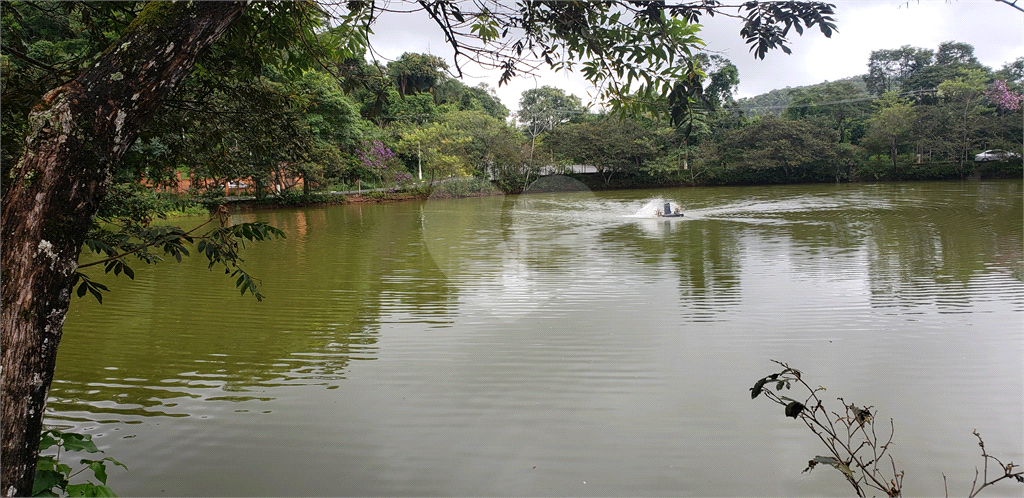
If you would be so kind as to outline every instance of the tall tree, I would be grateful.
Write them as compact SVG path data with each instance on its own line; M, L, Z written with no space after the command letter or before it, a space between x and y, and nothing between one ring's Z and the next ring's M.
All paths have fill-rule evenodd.
M887 92L876 104L878 108L876 112L869 121L868 137L870 142L874 144L879 148L886 148L891 160L894 177L898 177L898 165L897 161L901 143L908 138L914 124L915 110L912 104L909 100L901 98L893 92Z
M396 84L402 96L423 92L433 93L436 87L448 78L444 71L448 69L447 63L440 57L427 54L404 53L396 60L387 64L387 74Z
M287 38L316 51L317 26L306 21L309 11L336 12L329 43L352 56L363 53L372 20L384 8L370 1L320 6L309 2L255 4L250 10L262 13L236 26L249 2L149 2L119 36L118 40L81 74L47 93L28 116L25 144L21 157L6 176L10 187L3 191L0 310L2 369L0 377L3 458L0 473L3 495L31 494L42 418L79 255L87 230L120 160L167 97L193 69L198 58L232 28L248 32L250 40L267 40L253 45L250 61L289 45ZM455 54L456 71L462 73L459 64L468 59L502 69L501 82L538 66L538 59L554 69L567 69L579 64L583 74L617 110L639 110L648 104L629 95L659 96L679 103L693 98L698 76L689 60L692 47L699 46L699 17L725 11L727 7L702 1L668 7L661 3L608 2L604 3L532 2L465 15L459 2L419 2L445 36ZM789 52L787 33L815 25L827 37L834 31L833 6L821 2L745 3L740 7L744 37L759 59L775 47Z
M868 64L869 73L864 78L869 92L879 96L886 92L899 92L903 90L904 82L913 76L931 63L934 54L931 50L905 45L897 49L878 50L871 53Z
M953 66L957 65L962 66L976 66L980 64L974 53L974 47L967 43L951 41L947 41L940 44L935 55L935 65Z
M532 139L562 123L567 122L587 112L578 96L566 94L564 90L549 86L541 87L527 90L522 93L519 104L518 119L520 124Z
M697 67L703 71L705 75L702 95L708 110L716 110L735 104L733 95L739 84L739 75L738 68L727 58L714 54L701 53L694 57Z
M1019 86L1024 84L1024 57L1019 57L1013 61L1005 63L1003 67L998 72L996 76L1008 82Z
M938 92L941 99L941 105L947 109L947 114L953 133L949 140L950 154L957 162L957 170L964 176L964 164L968 162L972 152L981 137L976 132L981 124L980 105L984 96L985 88L986 73L981 70L966 70L964 76L942 82L938 87Z
M918 99L920 103L933 104L937 101L934 92L942 82L965 75L967 71L980 70L990 72L988 68L979 63L974 54L974 46L961 42L948 41L940 44L935 55L934 63L926 66L905 80L903 87L904 91L920 90L922 92Z

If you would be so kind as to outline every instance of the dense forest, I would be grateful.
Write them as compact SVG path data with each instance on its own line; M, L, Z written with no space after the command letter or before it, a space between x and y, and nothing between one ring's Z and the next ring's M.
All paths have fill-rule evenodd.
M217 46L185 81L129 150L111 188L112 199L139 194L142 185L173 186L181 178L193 178L191 196L214 198L223 194L225 182L244 179L261 194L271 185L285 185L281 196L372 187L403 188L423 181L456 177L489 180L506 192L518 192L541 173L573 171L572 165L587 165L591 174L576 174L594 189L670 185L759 184L1021 176L1020 159L975 166L973 156L984 149L1021 150L1021 90L1024 83L1024 57L995 70L979 64L969 43L947 42L933 49L906 46L872 53L865 76L777 91L737 102L732 95L741 77L732 62L717 55L697 54L692 61L705 77L686 127L675 126L652 115L611 114L583 106L580 98L546 86L524 92L516 110L507 109L485 82L471 87L452 76L446 60L430 54L407 53L392 62L354 58L335 60L295 46L275 44L273 29L262 38ZM91 63L132 19L139 7L127 3L100 9L16 2L3 9L3 74L2 159L5 173L23 150L28 111L44 92Z

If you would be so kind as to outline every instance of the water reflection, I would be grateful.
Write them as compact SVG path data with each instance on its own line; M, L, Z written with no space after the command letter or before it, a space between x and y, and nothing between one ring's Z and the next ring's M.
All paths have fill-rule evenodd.
M200 261L137 268L135 281L118 281L103 305L76 300L68 319L47 419L107 437L123 429L126 439L98 437L120 459L146 463L125 476L125 494L279 494L302 495L367 494L650 495L845 494L844 482L798 474L817 447L752 404L745 390L777 357L816 374L814 379L852 400L883 406L898 422L902 455L927 455L911 464L908 475L929 476L974 465L970 428L977 427L994 441L1019 442L1021 390L994 379L1019 378L1024 304L1024 229L1020 181L562 193L260 212L236 217L266 221L287 231L289 239L247 247L248 270L263 279L264 303L238 297L229 280ZM668 220L643 215L646 204L667 202L683 206L685 218ZM224 472L245 473L246 483L223 484ZM308 461L332 462L344 471L325 473ZM940 487L914 486L922 494L942 493ZM759 469L741 477L725 469Z
M250 272L261 277L270 299L265 305L237 297L220 274L206 270L197 257L185 264L138 268L136 281L118 281L104 306L77 300L72 310L50 406L52 413L79 412L180 416L182 398L215 401L268 400L267 388L295 384L331 384L343 379L352 360L375 360L380 329L394 323L417 323L427 327L449 327L467 308L489 313L509 323L535 312L555 314L587 305L600 292L649 286L674 273L674 290L620 296L636 304L671 303L685 322L716 321L742 305L743 275L755 265L786 265L794 278L850 281L856 294L864 286L872 306L901 312L930 305L950 314L971 309L972 299L1000 299L1000 291L1019 304L1016 286L995 285L982 295L970 289L987 272L1002 270L1021 280L1022 264L1019 182L953 183L761 189L691 189L680 194L688 217L676 220L631 217L654 194L639 192L621 199L607 193L576 192L409 203L398 206L357 205L338 208L270 211L235 218L259 218L287 231L289 239L247 248Z
M259 216L289 233L289 239L248 247L249 272L261 278L269 298L265 304L239 298L223 275L207 270L198 257L179 265L138 267L136 281L120 281L102 306L84 300L73 303L49 408L53 414L65 412L114 413L137 416L162 415L185 416L182 398L212 401L268 400L267 389L285 385L328 384L343 379L351 360L375 360L377 338L383 323L403 310L415 310L417 323L450 324L450 311L457 301L445 278L432 264L419 236L418 220L410 215L386 216L382 210L356 207L342 209L271 211Z

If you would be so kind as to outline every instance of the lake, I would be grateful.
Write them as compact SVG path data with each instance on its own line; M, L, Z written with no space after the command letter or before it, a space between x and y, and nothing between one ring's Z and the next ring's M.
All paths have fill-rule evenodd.
M1005 461L1024 461L1024 214L1022 181L824 185L575 192L263 211L232 216L235 222L263 220L287 231L288 239L246 246L246 269L261 280L265 301L240 296L231 279L199 257L151 266L136 263L136 280L96 276L113 289L99 306L93 298L76 299L68 313L46 423L91 434L102 449L131 468L110 470L110 486L120 495L275 496L397 495L852 496L840 472L825 466L801 474L809 459L827 452L808 429L762 397L751 401L749 387L778 368L770 360L787 361L839 411L838 398L877 410L878 432L896 426L891 451L905 473L906 496L942 496L944 472L951 496L966 495L981 459L973 428L984 436L988 450ZM1021 484L1002 482L984 496L1020 496ZM654 216L664 201L683 208L685 218L667 219Z

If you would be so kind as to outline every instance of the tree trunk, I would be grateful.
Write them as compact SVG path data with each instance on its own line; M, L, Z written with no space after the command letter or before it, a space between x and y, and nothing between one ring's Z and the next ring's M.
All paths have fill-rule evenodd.
M891 162L892 162L894 179L898 179L898 174L897 157L898 159L897 137L894 135L890 137L890 144L891 148L890 152Z
M0 491L4 496L31 495L43 416L79 254L94 214L118 162L166 97L191 70L200 53L219 39L245 8L244 2L155 2L147 5L116 44L110 47L100 61L73 80L49 92L30 114L24 155L11 172L10 183L3 199L0 295L0 325L2 353L2 373L0 377L0 421L2 425L2 461Z

